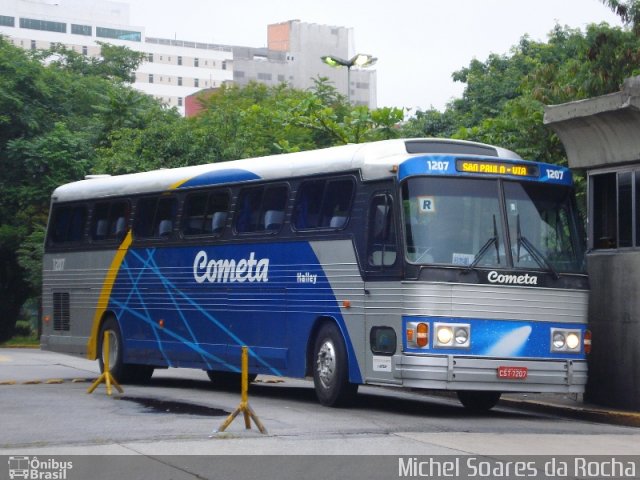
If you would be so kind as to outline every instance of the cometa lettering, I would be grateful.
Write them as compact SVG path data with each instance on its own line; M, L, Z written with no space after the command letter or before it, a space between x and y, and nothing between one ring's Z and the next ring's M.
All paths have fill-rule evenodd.
M500 274L496 271L491 271L488 275L488 281L491 283L505 284L528 285L538 285L538 277L533 275L525 274L521 275L509 274Z
M206 251L199 251L195 258L193 265L193 275L197 283L203 283L206 281L211 283L246 282L268 282L269 258L264 258L257 261L255 257L255 252L251 252L248 259L242 259L237 261L233 259L209 259Z

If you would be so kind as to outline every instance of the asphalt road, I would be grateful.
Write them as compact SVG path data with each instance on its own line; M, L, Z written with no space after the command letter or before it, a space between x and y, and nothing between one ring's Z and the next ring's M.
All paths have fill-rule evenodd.
M247 431L240 415L224 433L214 433L240 402L239 392L215 390L202 370L174 369L156 371L150 385L125 385L123 394L106 395L104 384L91 395L86 393L90 380L98 376L97 364L83 359L36 350L0 349L0 395L2 406L0 413L0 455L55 454L142 454L146 455L209 454L301 454L439 455L446 454L510 455L640 455L640 429L590 422L500 405L487 414L474 414L463 409L455 399L385 388L361 387L356 405L347 409L332 409L321 406L316 402L311 381L260 376L251 388L249 402L268 431L268 435L259 434L255 426Z

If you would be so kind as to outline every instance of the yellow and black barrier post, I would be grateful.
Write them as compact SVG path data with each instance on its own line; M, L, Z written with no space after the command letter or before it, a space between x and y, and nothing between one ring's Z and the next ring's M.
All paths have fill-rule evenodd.
M102 353L103 355L103 372L95 382L91 385L87 391L89 395L102 383L106 384L107 393L110 397L112 394L112 384L121 393L125 393L121 387L110 372L110 364L109 360L110 356L109 337L112 333L107 330L104 332Z
M251 429L251 420L252 418L259 430L263 434L267 434L267 431L251 407L248 402L248 348L243 345L242 350L241 364L242 368L241 377L241 403L227 418L215 433L224 432L228 426L232 423L239 413L243 413L245 422L246 429Z

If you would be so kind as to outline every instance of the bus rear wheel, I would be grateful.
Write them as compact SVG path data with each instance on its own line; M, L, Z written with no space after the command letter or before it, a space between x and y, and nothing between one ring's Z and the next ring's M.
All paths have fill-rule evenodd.
M494 407L499 401L501 396L501 392L487 391L458 391L457 394L459 400L465 408L472 411L479 412L483 412L488 411Z
M314 346L314 357L313 374L316 396L322 405L333 407L346 406L354 402L358 389L358 385L349 382L349 376L346 347L338 327L332 323L326 323L319 330Z
M123 338L117 321L113 317L109 317L104 321L100 330L98 345L98 355L100 371L104 373L105 365L105 352L103 352L103 341L105 333L109 331L109 369L116 381L123 384L130 383L145 383L149 381L154 371L154 367L146 365L129 364L125 364L123 360Z

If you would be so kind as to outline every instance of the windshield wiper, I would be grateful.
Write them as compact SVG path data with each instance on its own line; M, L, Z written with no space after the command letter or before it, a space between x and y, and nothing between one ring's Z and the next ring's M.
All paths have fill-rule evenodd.
M500 264L499 245L499 238L497 228L496 218L493 214L493 223L494 235L488 239L475 256L473 261L463 272L467 273L474 269L478 264L482 258L492 245L495 245L497 259L497 263Z
M522 245L541 268L548 270L553 275L556 280L560 278L559 274L547 257L530 242L526 237L522 235L520 224L520 218L518 213L517 220L517 260L520 261L520 246Z

